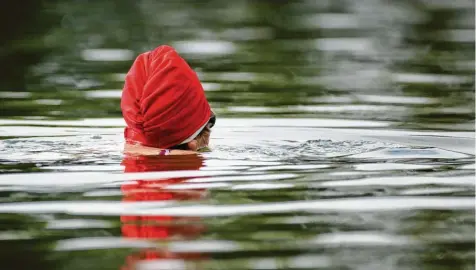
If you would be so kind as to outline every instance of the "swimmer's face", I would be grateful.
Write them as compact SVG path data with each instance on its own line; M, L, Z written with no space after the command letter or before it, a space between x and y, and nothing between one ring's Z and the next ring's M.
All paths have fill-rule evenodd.
M199 134L196 138L186 144L175 147L175 149L189 150L194 151L198 151L202 149L204 149L208 147L210 139L211 129L214 125L216 120L216 116L213 114L206 126Z
M200 133L196 138L194 141L196 141L196 149L194 150L191 147L191 150L195 151L208 147L210 139L211 130L214 125L215 125L216 120L216 116L212 111L212 116L211 116L209 121L204 129Z
M197 151L203 148L204 148L208 147L210 139L211 129L211 128L208 123L207 125L204 129L193 141L195 141L196 149L190 149L196 151Z

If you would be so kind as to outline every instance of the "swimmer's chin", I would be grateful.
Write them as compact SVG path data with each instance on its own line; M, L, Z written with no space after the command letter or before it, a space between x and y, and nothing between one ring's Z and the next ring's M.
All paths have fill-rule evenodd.
M124 147L124 153L126 154L151 156L160 155L159 153L163 150L162 149L144 146L137 144L132 144L126 143ZM196 150L198 151L184 150L171 150L168 155L185 155L198 154L202 153L211 152L211 149L208 147L203 147L203 148Z
M211 152L213 151L209 148L211 147L206 146L206 147L201 148L196 151L199 153L204 153Z

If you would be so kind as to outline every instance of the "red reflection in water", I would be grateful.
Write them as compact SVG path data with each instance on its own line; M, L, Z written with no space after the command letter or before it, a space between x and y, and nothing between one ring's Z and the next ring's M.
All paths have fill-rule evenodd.
M176 239L192 239L198 237L205 229L201 223L199 218L187 217L155 216L121 216L121 229L123 237L129 238L153 240L164 242ZM138 180L132 183L126 184L121 187L124 202L142 202L163 201L172 200L176 201L197 200L204 198L206 190L167 190L168 185L180 183L185 181L190 178L174 178L172 179L148 180ZM140 172L167 171L194 170L199 170L203 165L203 158L193 155L185 156L126 156L121 164L125 166L125 173ZM125 266L121 269L134 269L135 264L142 261L166 259L203 259L198 253L174 253L169 251L165 248L159 248L145 249L137 253L132 254L127 257Z

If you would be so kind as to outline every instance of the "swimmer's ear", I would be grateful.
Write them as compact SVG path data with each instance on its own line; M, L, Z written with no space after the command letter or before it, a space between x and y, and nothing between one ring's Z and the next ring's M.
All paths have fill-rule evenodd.
M194 151L198 151L198 141L194 139L194 140L191 141L187 143L187 145L189 149L189 150Z

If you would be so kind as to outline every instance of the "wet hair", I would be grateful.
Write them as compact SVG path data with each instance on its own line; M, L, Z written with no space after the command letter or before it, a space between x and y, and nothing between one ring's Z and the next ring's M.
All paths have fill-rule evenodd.
M186 142L185 144L181 144L168 148L171 150L189 150L188 145Z

